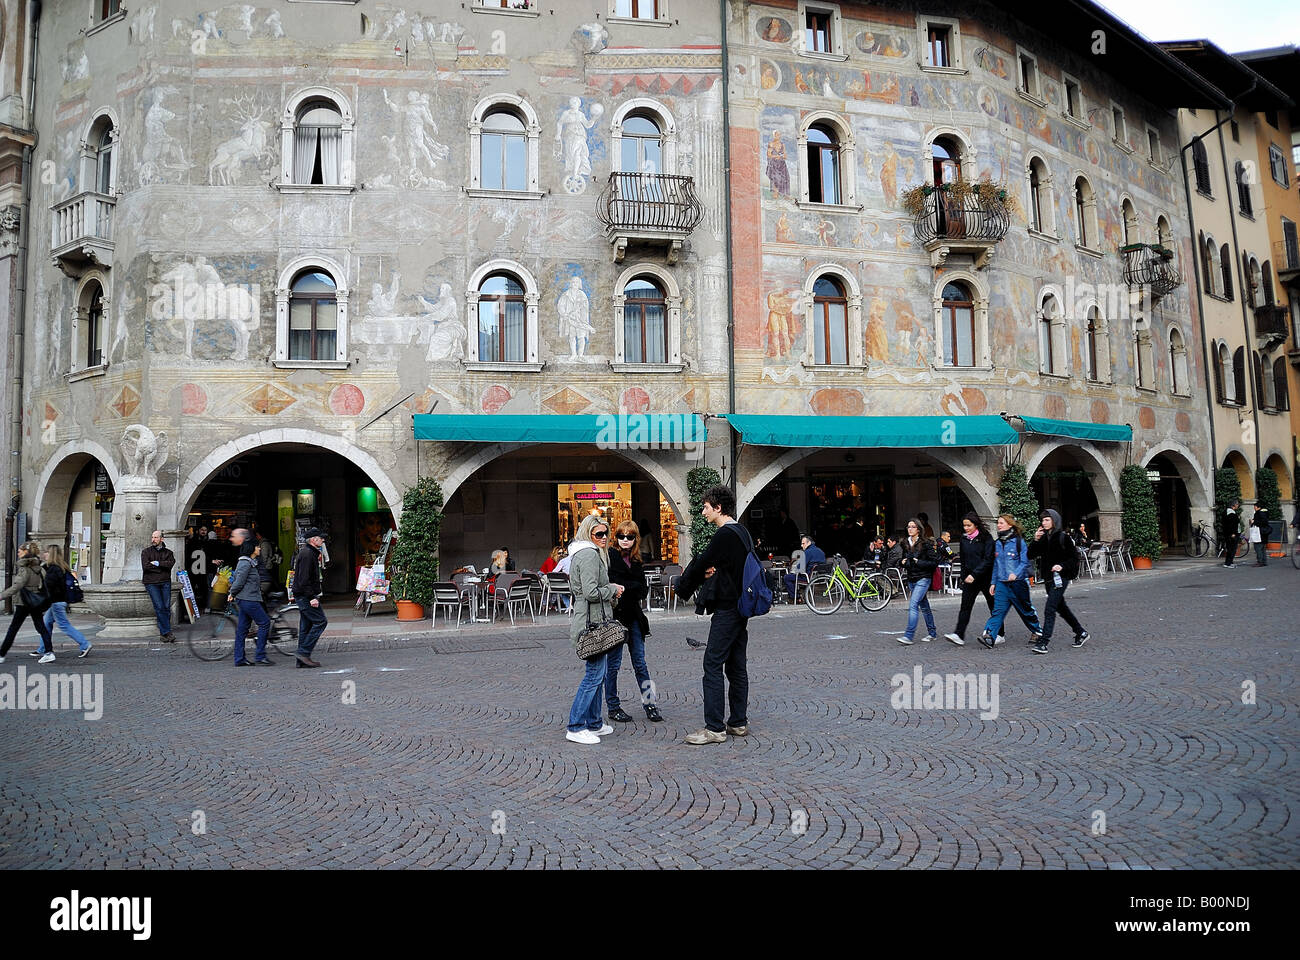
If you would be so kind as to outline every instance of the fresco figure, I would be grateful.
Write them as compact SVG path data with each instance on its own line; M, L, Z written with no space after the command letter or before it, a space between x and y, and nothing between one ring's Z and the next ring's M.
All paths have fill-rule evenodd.
M790 187L789 176L785 146L779 131L774 131L768 145L767 152L767 174L773 190L779 194L788 195Z
M560 336L568 338L571 350L570 359L585 359L589 338L594 329L589 320L589 300L583 289L581 277L574 276L569 282L568 288L562 293L557 302L557 308L560 318Z
M587 136L587 132L596 124L603 113L603 107L599 104L592 104L590 118L582 112L580 97L570 97L568 106L560 115L557 121L556 132L557 141L556 158L562 161L565 174L564 185L567 192L577 194L584 192L592 174Z

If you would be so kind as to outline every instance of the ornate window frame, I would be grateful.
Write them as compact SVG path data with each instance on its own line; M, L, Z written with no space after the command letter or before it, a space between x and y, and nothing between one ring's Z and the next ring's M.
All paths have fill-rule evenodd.
M959 19L929 15L918 12L916 16L918 53L917 66L920 70L927 72L963 75L968 72L963 59L961 38L961 25ZM946 66L930 65L925 62L926 52L929 48L928 27L932 24L948 27L949 31L950 64Z
M976 271L958 268L945 271L937 277L932 292L934 351L933 366L937 369L964 371L993 369L991 354L989 322L989 286ZM948 284L959 280L971 289L974 306L974 336L973 351L975 363L970 366L952 366L944 363L942 354L943 290Z
M70 317L69 341L70 353L67 380L71 382L104 375L109 365L107 338L108 319L111 311L110 282L107 274L99 269L91 269L79 278L75 290ZM101 291L101 301L104 311L104 318L98 333L101 363L90 366L81 361L87 356L89 345L86 340L88 333L89 307L92 295L90 291L92 284L98 285Z
M839 4L817 0L798 0L797 21L798 38L795 42L795 50L802 57L842 62L848 59L848 53L843 37L843 21ZM817 13L826 13L830 15L829 37L831 45L831 51L809 51L806 46L807 15L810 11Z
M1049 376L1067 378L1071 375L1072 364L1068 349L1067 327L1061 298L1055 290L1045 289L1039 293L1036 315L1036 340L1039 350L1039 373ZM1050 358L1043 355L1042 326L1045 322L1047 326L1048 346L1050 350ZM1050 314L1046 311L1049 300L1054 304L1054 308Z
M355 168L355 114L348 98L336 88L318 85L299 89L287 99L280 117L280 132L281 148L280 177L274 186L282 193L350 193L356 189ZM294 149L294 134L299 111L310 100L324 100L332 102L341 115L340 175L338 184L296 184L293 179Z
M857 143L848 120L830 111L819 110L809 112L800 119L796 146L798 163L799 187L799 197L797 204L800 208L813 210L857 213L863 209L856 196L856 167ZM809 193L808 142L807 135L809 128L818 122L832 127L837 134L841 203L829 204L811 201Z
M1191 397L1191 386L1186 337L1177 325L1171 325L1168 335L1168 346L1170 362L1171 395L1178 397Z
M610 366L615 372L636 373L676 373L686 368L681 355L682 297L679 285L671 272L656 264L644 262L630 266L619 275L612 297L614 328L614 358ZM624 291L628 284L639 277L653 278L664 290L667 328L667 362L662 364L630 362L626 360L626 348L624 322L626 299Z
M98 167L99 149L92 142L96 126L105 119L109 122L111 148L109 196L119 196L120 169L123 157L123 146L120 139L122 127L116 111L112 106L101 106L91 116L83 128L83 134L79 144L80 152L77 191L84 193L98 193Z
M1137 390L1152 393L1156 392L1154 352L1153 352L1151 323L1149 318L1140 314L1133 317L1133 337L1134 385Z
M325 255L309 255L295 258L280 271L276 287L276 341L273 367L287 369L345 369L350 365L348 360L349 292L345 269L339 261ZM290 289L295 277L306 270L314 270L328 274L336 284L337 324L335 358L331 360L289 360L289 315Z
M1059 243L1059 232L1056 226L1055 196L1053 190L1053 179L1050 166L1045 156L1040 151L1030 151L1027 156L1025 167L1026 210L1028 214L1028 233L1039 239ZM1034 161L1039 163L1044 173L1039 182L1039 208L1042 222L1037 229L1033 222L1034 189L1032 179Z
M809 370L865 370L865 333L862 316L862 297L860 285L852 273L841 265L827 262L814 267L807 275L801 293L802 308L805 319L813 317L814 291L816 281L823 276L830 275L846 286L847 312L848 364L819 364L815 362L815 339L811 322L805 322L805 343L801 362L803 367Z
M1085 382L1096 385L1113 385L1111 346L1109 331L1109 324L1103 313L1097 300L1093 298L1082 304L1083 312L1082 322L1083 330L1081 341L1083 346L1081 359L1085 367ZM1095 310L1093 335L1095 343L1096 369L1089 371L1087 357L1088 322L1089 315Z
M665 175L676 175L678 159L678 133L675 120L670 110L661 102L652 98L638 97L623 102L614 113L611 123L611 165L616 169L621 168L622 156L623 124L633 113L646 113L654 115L660 127L663 147L663 168L660 172Z
M960 148L960 161L963 178L974 179L971 175L975 172L978 153L969 134L953 126L937 126L927 131L923 143L922 165L926 183L935 187L932 150L934 141L942 137L949 137L956 140Z
M470 145L469 185L465 192L470 196L512 199L540 199L547 194L539 188L540 121L537 113L525 99L516 95L502 93L487 96L478 101L468 122ZM484 120L493 108L504 107L523 115L525 128L527 169L525 190L508 190L482 187L482 140Z
M1076 171L1071 181L1071 207L1076 214L1082 217L1082 222L1076 223L1076 234L1075 248L1081 252L1097 257L1102 256L1100 245L1100 226L1097 211L1097 193L1088 176L1081 171ZM1079 200L1076 195L1080 181L1087 187L1087 193L1082 198L1082 212L1079 211Z
M533 273L516 261L503 258L494 258L482 264L471 273L466 289L466 305L467 339L464 366L470 370L504 372L539 372L545 364L539 361L539 334L538 323L540 288ZM480 361L479 356L479 315L480 287L490 275L504 272L515 277L524 288L525 313L525 362Z

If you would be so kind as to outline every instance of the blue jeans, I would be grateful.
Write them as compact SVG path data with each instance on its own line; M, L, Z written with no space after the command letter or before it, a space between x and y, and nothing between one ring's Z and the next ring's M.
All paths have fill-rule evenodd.
M90 645L84 635L71 624L68 618L67 602L55 602L46 611L44 617L44 624L47 630L52 634L51 624L56 622L59 628L78 644L79 648L84 652ZM42 649L41 652L49 652Z
M1028 584L1024 579L1013 581L1000 581L996 583L994 609L984 629L984 634L997 635L1002 632L1004 619L1013 605L1027 627L1035 634L1042 632L1037 615L1031 603Z
M601 729L603 722L601 707L601 691L606 675L608 654L585 661L585 673L575 695L569 717L568 730L575 733L585 729L595 732Z
M152 602L157 620L160 636L166 636L171 633L170 605L171 601L171 586L170 582L154 584L144 584Z
M296 601L300 614L299 644L297 652L297 656L301 658L310 658L316 644L327 625L328 621L322 607L312 607L308 599L299 597Z
M929 636L937 636L936 626L928 599L927 594L932 581L928 578L914 582L909 588L909 607L907 628L905 634L908 639L912 639L919 619L919 615L923 613Z
M643 706L653 705L657 698L653 696L653 689L645 658L645 643L639 623L634 622L628 629L628 650L640 693L640 699ZM621 706L617 691L617 679L623 656L623 644L607 653L607 671L605 681L605 700L610 712L618 710Z
M236 604L238 613L235 634L234 660L237 665L245 660L245 642L250 622L256 622L258 626L255 653L255 659L261 661L267 660L265 651L270 625L270 618L261 602L239 599Z

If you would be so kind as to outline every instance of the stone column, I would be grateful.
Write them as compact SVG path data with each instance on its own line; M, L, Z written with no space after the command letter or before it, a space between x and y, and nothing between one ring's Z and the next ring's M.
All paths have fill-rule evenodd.
M1099 510L1097 514L1099 522L1099 540L1108 542L1114 540L1122 539L1121 512Z

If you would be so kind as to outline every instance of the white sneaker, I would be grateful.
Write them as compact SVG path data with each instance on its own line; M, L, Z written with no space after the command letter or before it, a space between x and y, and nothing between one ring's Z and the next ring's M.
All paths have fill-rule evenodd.
M43 664L55 661L55 655L51 652L40 657L37 663Z
M1006 641L1005 635L1000 635L995 638L994 645L1004 644Z
M573 742L585 744L598 744L601 742L599 737L593 732L588 730L582 730L577 732L570 731L566 732L566 739Z
M590 731L597 736L603 736L608 735L614 732L614 728L606 722L598 731Z
M910 639L904 636L901 636L896 639L900 644L909 645L913 645L913 640Z
M1 664L5 662L5 658L2 656L0 656L0 664Z
M78 653L78 658L84 658L90 651L93 647L93 644L88 643L86 648Z
M964 640L958 635L954 633L949 633L944 637L957 645L964 645Z
M920 638L922 642L929 642L933 641L937 639L937 637L933 635L930 635Z

